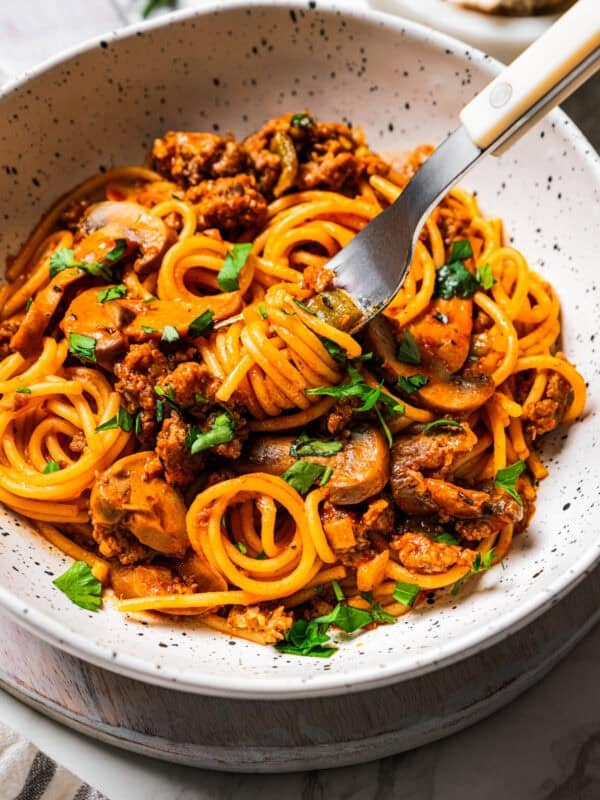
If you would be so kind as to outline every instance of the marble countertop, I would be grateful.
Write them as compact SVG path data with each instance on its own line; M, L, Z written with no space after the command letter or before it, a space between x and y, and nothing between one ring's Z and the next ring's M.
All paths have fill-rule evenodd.
M600 661L600 630L599 626L539 684L498 713L464 732L405 754L350 768L275 776L230 775L169 765L117 750L81 736L41 716L0 691L0 720L24 734L51 756L114 800L207 800L215 798L272 799L284 796L306 800L329 798L349 800L462 800L467 797L489 800L596 800L600 797L600 695L597 666ZM137 19L147 0L20 0L0 3L0 82L62 49L104 31L114 29ZM568 100L564 106L598 149L600 145L600 75ZM202 0L180 0L180 7L199 5Z

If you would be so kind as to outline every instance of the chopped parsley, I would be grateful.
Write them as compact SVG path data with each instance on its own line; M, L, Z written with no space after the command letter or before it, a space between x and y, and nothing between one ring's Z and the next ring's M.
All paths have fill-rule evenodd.
M178 331L176 327L171 325L166 325L163 330L161 336L161 341L168 343L173 343L179 340L180 336Z
M331 469L317 463L308 461L297 461L281 475L281 478L299 493L303 495L308 492L316 481L320 480L322 486L327 470L330 470L327 480L331 477L332 472Z
M134 418L126 409L120 406L116 416L114 416L102 424L96 427L95 432L101 432L118 428L128 433L133 429L134 423Z
M245 243L243 244L236 244L230 249L225 258L221 269L217 276L217 282L220 289L224 292L231 292L239 289L238 277L247 260L252 248L252 243Z
M73 355L83 360L96 362L96 339L87 335L75 333L69 333L69 352Z
M469 240L457 240L452 245L450 257L450 262L461 261L473 256L473 251Z
M43 474L51 474L58 471L62 469L60 464L56 461L48 461L42 471Z
M298 458L306 456L318 456L325 457L334 455L344 448L343 442L335 440L329 441L313 439L307 434L303 432L290 447L290 455Z
M161 386L155 386L154 389L155 393L174 410L181 414L181 408L175 400L175 396L174 391L172 386L167 386L166 389Z
M400 603L407 606L412 607L420 591L420 588L418 584L403 582L398 581L396 584L392 595L395 600Z
M158 333L158 329L156 329L150 326L142 325L141 328L142 331L148 334Z
M344 601L345 597L344 593L338 581L333 579L331 582L332 589L336 599L339 602Z
M411 394L426 385L429 379L424 375L418 373L408 376L399 376L397 382L398 387L407 394Z
M454 261L439 268L436 273L435 292L435 296L445 299L450 299L454 296L464 299L471 297L479 287L479 283L474 275L472 275L460 261Z
M395 623L396 619L377 603L367 610L354 607L340 601L329 614L308 621L301 619L295 622L287 633L284 640L274 645L279 652L295 655L326 658L331 656L337 649L331 645L327 631L331 625L335 625L345 632L349 634L374 622ZM339 591L343 598L343 593L338 584ZM338 594L334 586L334 593Z
M406 329L403 332L401 337L398 342L396 354L397 359L403 363L414 365L417 365L421 363L421 355L416 341L410 330Z
M357 412L375 411L390 447L392 443L391 434L383 416L380 406L387 412L393 415L404 413L405 407L397 402L394 398L383 392L383 381L376 387L370 387L365 383L361 374L353 365L349 363L348 368L349 382L337 386L327 387L321 387L305 390L306 395L324 395L339 398L356 397L362 400L362 405L353 410Z
M516 482L525 469L525 462L520 460L497 472L494 479L494 483L509 494L519 505L523 505L522 499L516 489Z
M102 590L102 584L93 574L88 564L82 561L76 561L60 576L54 580L53 584L69 598L75 604L89 611L98 611L102 604L101 594Z
M326 466L325 470L319 483L319 487L324 487L328 483L331 478L333 474L333 470L331 466Z
M314 311L304 303L300 301L295 298L293 298L293 302L299 307L306 312L313 316L317 316L317 313Z
M332 359L342 364L346 363L347 357L345 350L342 348L335 342L325 337L319 339Z
M441 418L430 422L425 425L423 429L423 433L425 434L439 427L443 427L460 428L464 433L464 428L462 424L454 420L445 418Z
M159 425L163 422L164 416L164 403L161 399L157 399L156 402L155 417L156 421Z
M487 263L476 270L476 279L484 290L488 290L492 288L496 281L495 280L490 263Z
M473 575L480 572L489 570L492 565L495 555L494 548L492 548L482 554L478 551L470 569L461 579L455 583L450 594L454 595L458 594L466 580Z
M450 533L444 532L435 537L434 542L441 543L451 545L459 545L459 541Z
M260 315L263 320L266 320L268 317L268 313L265 306L261 303L262 304L258 304L258 310Z
M185 442L193 455L219 445L227 443L232 441L234 437L234 422L230 415L226 413L222 413L216 417L207 431L202 431L193 425Z
M113 280L113 276L111 268L107 264L99 262L88 262L75 259L73 250L69 248L59 248L51 256L49 262L49 274L51 279L65 269L78 268L81 272L85 272L94 277L101 277L109 282ZM120 255L112 257L112 254L118 249L122 256L121 248L117 245L105 256L105 260L113 263ZM125 240L116 240L121 241L125 242Z
M307 128L312 127L314 123L314 119L309 115L303 112L292 115L291 122L290 121L291 126L301 128Z
M26 394L31 394L32 392L31 388L27 387L19 387L15 389L16 394L17 393Z
M143 9L141 13L142 18L145 19L152 13L156 10L162 8L175 9L177 5L177 0L147 0L146 4Z
M134 427L134 432L137 438L141 435L143 428L142 420L143 412L139 411L135 418Z
M246 545L242 542L237 540L236 545L237 549L243 554L246 555L248 551Z
M98 292L97 299L99 303L103 303L124 297L127 293L126 285L120 284L119 285L108 287Z
M214 312L210 310L207 310L194 319L190 324L188 330L188 337L195 338L210 333L213 329L213 324Z
M115 244L113 248L104 256L104 260L110 262L108 263L113 263L119 260L125 253L127 249L127 240L123 238L115 239Z
M29 297L26 302L25 305L25 310L27 313L31 307L33 303L33 297Z

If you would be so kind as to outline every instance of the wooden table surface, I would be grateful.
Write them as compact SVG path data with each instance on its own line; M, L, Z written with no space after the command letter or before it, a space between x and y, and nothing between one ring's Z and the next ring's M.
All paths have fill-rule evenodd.
M114 800L189 800L193 798L259 798L268 800L285 796L307 800L322 798L365 800L401 797L405 800L452 800L472 796L486 800L597 800L600 796L600 695L596 665L600 662L600 628L596 628L543 682L491 718L463 732L410 753L344 769L277 776L236 776L172 766L110 748L62 728L0 692L0 719L17 729ZM1 0L0 5L0 82L62 49L100 33L137 20L146 0ZM569 100L565 107L596 147L600 147L600 78L596 78ZM201 5L202 0L180 0L180 8Z

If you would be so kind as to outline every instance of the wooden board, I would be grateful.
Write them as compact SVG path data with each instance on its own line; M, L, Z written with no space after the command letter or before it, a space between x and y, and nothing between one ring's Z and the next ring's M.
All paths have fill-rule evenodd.
M581 639L600 617L600 569L596 570L538 620L479 654L423 676L382 689L344 696L292 701L250 701L205 697L148 685L93 666L48 645L0 617L0 686L41 712L85 734L120 747L173 762L228 771L279 772L356 764L400 752L449 735L489 715L537 681Z

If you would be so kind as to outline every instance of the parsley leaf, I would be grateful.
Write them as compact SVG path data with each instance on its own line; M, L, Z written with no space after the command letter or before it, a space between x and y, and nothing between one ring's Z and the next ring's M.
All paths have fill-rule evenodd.
M41 473L46 474L51 474L58 471L62 469L60 464L56 461L49 461L45 466Z
M171 325L166 325L163 330L161 336L161 341L168 343L173 343L179 340L180 336L177 328Z
M97 299L99 303L103 303L124 297L127 293L127 289L125 285L122 284L114 286L108 287L98 292Z
M516 489L516 483L526 466L524 460L520 460L507 467L497 472L494 479L494 483L508 493L519 505L523 505L522 499Z
M188 337L195 338L210 333L213 329L213 324L214 312L210 310L207 310L194 319L190 324L188 330Z
M115 240L115 244L113 248L104 256L104 260L112 264L120 259L125 253L127 249L127 240L123 238L119 238Z
M332 589L337 601L340 602L344 600L345 596L343 591L338 581L333 579L331 582Z
M317 313L304 303L300 301L295 298L293 298L293 302L299 307L306 312L313 316L318 316Z
M143 430L143 412L139 411L135 418L134 426L134 430L135 436L139 438Z
M27 300L25 304L25 309L26 313L30 309L32 304L33 304L33 298L31 295Z
M134 419L132 415L124 408L120 406L116 416L114 416L105 422L95 428L95 432L100 432L120 428L125 432L129 433L133 429Z
M442 266L436 272L436 278L434 296L440 297L444 299L450 299L454 296L465 299L470 297L476 292L479 287L479 283L475 276L470 273L460 261L453 261L448 264Z
M450 262L461 261L473 256L473 251L469 240L457 240L452 245L450 257Z
M227 254L225 258L221 269L217 276L217 282L220 289L224 292L231 292L239 289L238 277L247 260L252 248L252 243L246 243L244 244L235 244Z
M407 606L412 607L420 591L419 585L410 583L402 582L397 582L392 595L397 602Z
M344 364L347 360L347 356L345 350L336 343L325 337L320 337L320 340L330 356L339 363Z
M306 461L297 461L281 475L281 478L302 495L306 494L312 487L316 481L323 478L327 468L323 465L314 462Z
M102 584L93 574L88 564L82 561L75 561L67 571L53 581L54 585L68 597L73 603L89 611L97 611L102 605L101 595L102 591Z
M435 537L434 542L441 543L451 545L459 545L459 541L450 533L444 532Z
M265 306L261 303L262 304L258 304L258 310L260 315L263 320L266 320L268 317L268 313Z
M313 439L307 434L303 432L290 447L290 455L295 457L312 456L319 456L324 457L334 455L340 451L343 447L343 442L339 441L328 441Z
M246 545L241 541L237 541L236 544L237 548L242 554L246 555L248 551Z
M15 389L16 394L17 393L26 394L31 394L32 392L31 388L27 387L19 387Z
M411 394L427 384L429 379L424 375L418 373L406 377L404 376L399 376L397 382L398 387L407 394Z
M303 112L297 113L292 116L290 124L294 127L305 128L311 127L314 123L314 119L309 115Z
M149 334L157 333L159 331L158 330L150 326L142 325L141 330L146 333Z
M96 339L87 335L75 333L69 333L69 352L80 359L96 362Z
M166 389L159 385L154 387L155 394L156 394L174 410L181 414L181 409L179 405L175 400L174 390L172 386L167 386Z
M487 263L476 270L476 279L484 290L488 290L492 288L496 282L493 273L490 263Z
M458 594L463 585L469 577L479 572L489 570L493 563L495 555L495 548L492 548L482 554L478 551L470 569L464 576L455 583L451 591L452 596Z
M338 648L323 646L329 643L329 638L326 632L328 626L319 626L314 620L308 621L300 619L295 621L292 626L287 632L284 640L276 644L275 648L280 652L294 655L327 658L334 654Z
M402 334L401 338L398 342L396 355L397 359L403 363L417 365L421 363L421 355L417 343L409 329L405 329Z
M333 471L332 467L328 466L325 469L325 470L319 483L319 487L324 487L329 481L333 475Z
M104 264L97 262L91 262L79 261L75 259L73 250L68 248L58 248L52 255L49 261L49 273L51 279L63 270L71 268L77 268L89 274L94 277L101 277L108 281L113 281L113 276L110 267ZM114 250L114 249L105 257L108 258Z
M464 433L464 428L462 424L454 420L445 418L441 418L430 422L425 425L422 432L425 434L434 429L440 427L445 427L460 428Z
M192 455L206 450L218 445L227 443L232 441L234 437L234 422L230 415L226 413L222 413L216 417L208 431L201 431L195 428L190 431L189 440L189 444L186 438L186 443L189 447Z
M158 9L163 8L175 9L177 4L177 0L147 0L147 2L143 9L141 13L142 18L145 19L154 11Z
M164 402L159 398L156 402L155 417L156 421L159 425L163 422L164 416Z

